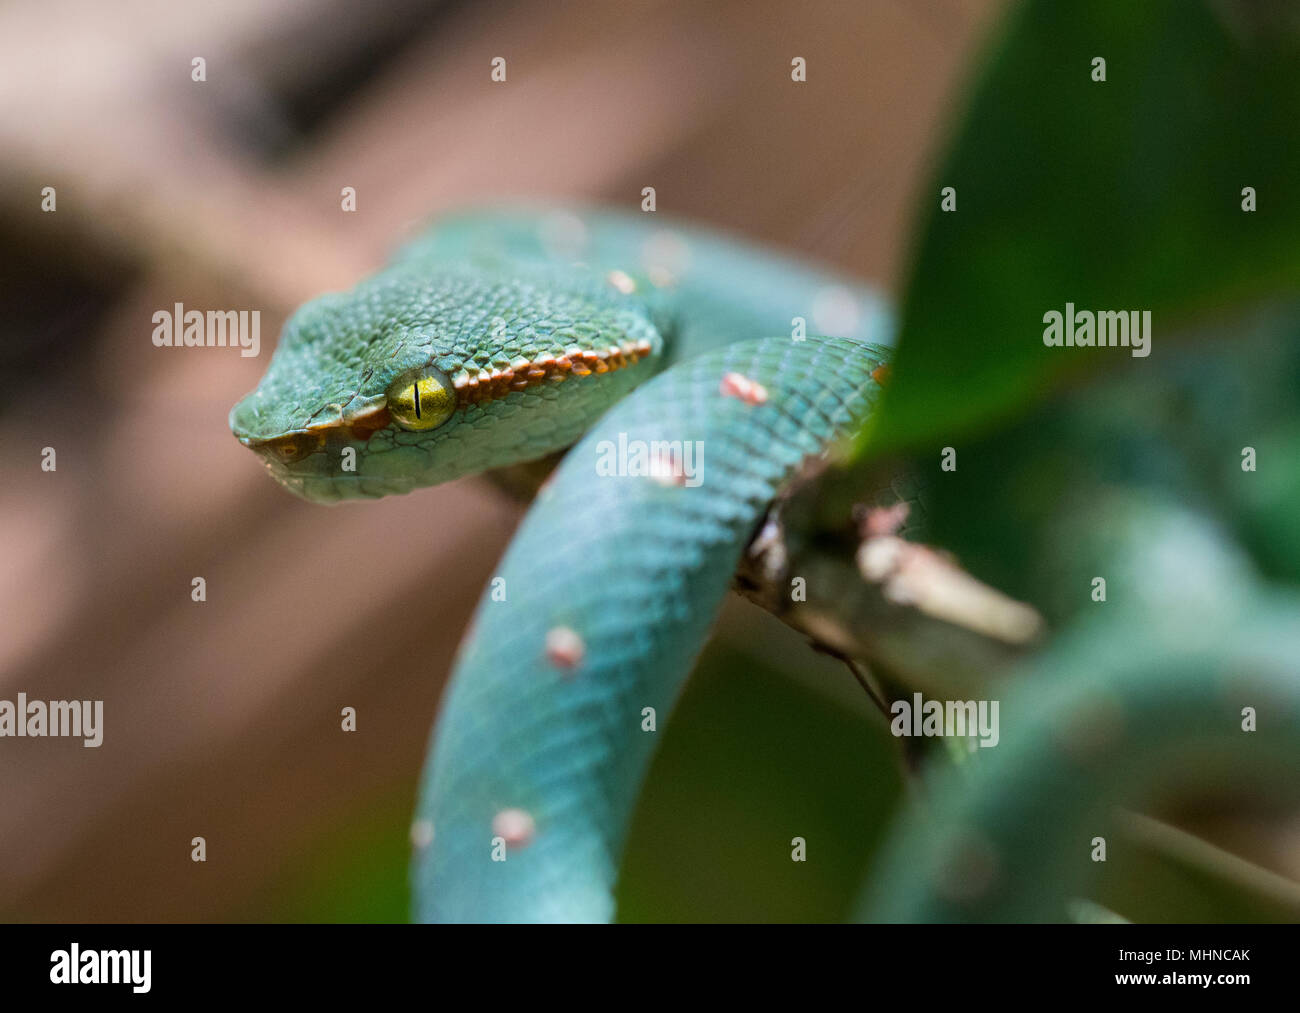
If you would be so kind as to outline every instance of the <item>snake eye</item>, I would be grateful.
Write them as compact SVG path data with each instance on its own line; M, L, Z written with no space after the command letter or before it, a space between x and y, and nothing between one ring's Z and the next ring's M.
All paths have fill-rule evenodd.
M456 395L452 386L441 373L428 368L404 374L391 384L386 395L389 412L398 425L407 430L418 431L432 430L448 420L456 408Z

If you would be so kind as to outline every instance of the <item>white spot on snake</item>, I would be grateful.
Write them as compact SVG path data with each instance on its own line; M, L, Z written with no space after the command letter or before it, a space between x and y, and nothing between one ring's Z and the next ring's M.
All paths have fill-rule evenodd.
M766 402L769 394L764 386L742 375L734 372L724 375L720 387L720 392L725 396L735 397L749 405L760 405Z
M633 294L636 290L636 283L626 272L619 270L612 270L607 276L607 280L611 286L620 292L628 295Z
M521 848L527 846L533 838L535 831L535 822L532 816L525 810L512 808L503 810L497 813L492 822L492 832L494 837L500 837L509 848Z
M585 655L585 644L580 635L570 628L561 626L553 628L547 632L545 644L545 653L548 661L555 667L571 671L580 665Z
M827 286L817 291L814 296L812 311L814 326L818 333L829 336L847 336L855 333L858 327L860 315L858 302L853 293L841 286Z
M681 459L673 453L668 453L652 456L649 465L648 476L658 484L667 487L683 487L687 486L688 477Z
M434 835L434 828L432 822L426 819L420 819L413 822L410 828L410 840L413 847L417 850L424 850L432 843Z

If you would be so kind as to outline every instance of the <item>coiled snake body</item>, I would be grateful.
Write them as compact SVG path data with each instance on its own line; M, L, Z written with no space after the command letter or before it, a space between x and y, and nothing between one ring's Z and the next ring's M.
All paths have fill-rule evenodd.
M804 463L862 426L877 402L891 329L889 314L872 290L703 231L655 224L655 216L604 212L502 210L449 218L352 291L313 299L289 320L265 378L231 413L231 428L286 488L315 501L381 496L569 451L534 503L478 607L439 714L417 814L416 915L438 921L592 921L613 916L613 886L633 805L655 743L647 716L663 721L704 640L741 555L774 498ZM969 771L948 772L926 806L912 808L873 877L858 916L886 920L1060 920L1089 870L1089 842L1115 804L1140 801L1172 776L1221 779L1227 769L1294 768L1300 733L1295 604L1259 593L1255 579L1230 567L1206 579L1242 608L1131 616L1098 632L1109 654L1084 651L1085 636L1063 637L1004 701L1003 745ZM1110 561L1126 559L1138 586L1159 569L1158 539L1134 535ZM1239 711L1260 699L1269 702L1268 726L1242 739Z
M649 224L650 215L501 211L448 219L348 294L322 296L289 320L265 379L231 413L232 429L291 491L318 501L383 495L538 458L577 442L537 499L481 602L441 710L418 813L425 840L416 861L417 915L425 920L603 920L613 915L612 890L626 827L656 736L643 730L647 708L665 718L703 642L745 545L776 492L804 461L862 424L875 401L891 323L881 300L869 289L699 230Z

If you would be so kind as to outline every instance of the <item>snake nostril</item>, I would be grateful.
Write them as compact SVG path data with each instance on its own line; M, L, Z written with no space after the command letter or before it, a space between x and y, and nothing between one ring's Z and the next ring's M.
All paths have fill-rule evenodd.
M255 447L270 459L285 464L297 462L322 449L326 445L327 433L323 430L296 432L271 439Z

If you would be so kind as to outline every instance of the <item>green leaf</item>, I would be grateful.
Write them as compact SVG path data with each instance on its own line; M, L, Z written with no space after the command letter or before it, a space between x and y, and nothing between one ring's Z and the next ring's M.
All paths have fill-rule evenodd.
M986 62L961 128L925 195L928 215L904 301L896 375L870 440L878 450L943 440L1014 414L1072 371L1106 368L1130 357L1130 348L1045 347L1043 315L1072 303L1080 310L1151 310L1152 357L1168 355L1175 331L1217 307L1257 301L1300 289L1300 31L1294 6L1149 0L1141 3L1029 3L1017 12ZM956 211L940 211L940 189L956 188ZM1242 211L1242 188L1255 188L1258 210ZM1093 81L1093 58L1106 59L1106 81Z

